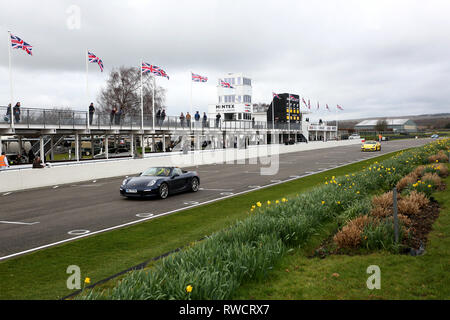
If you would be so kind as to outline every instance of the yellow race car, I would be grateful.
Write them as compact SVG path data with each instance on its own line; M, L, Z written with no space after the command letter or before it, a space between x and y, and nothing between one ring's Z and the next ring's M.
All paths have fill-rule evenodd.
M379 142L375 141L367 141L363 142L361 147L361 151L381 151L381 145Z

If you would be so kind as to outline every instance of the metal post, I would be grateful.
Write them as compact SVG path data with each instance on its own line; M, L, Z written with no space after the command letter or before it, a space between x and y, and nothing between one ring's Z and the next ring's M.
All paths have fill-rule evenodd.
M51 135L50 138L50 160L52 160L53 162L54 158L54 146L53 135Z
M398 221L398 216L397 197L397 191L396 187L394 187L393 192L393 208L394 226L394 230L395 244L398 244L399 240Z
M106 159L109 159L109 142L108 135L105 135L105 153Z
M131 157L134 158L134 134L131 134L130 149Z
M162 135L163 143L163 152L166 152L166 135L164 134Z
M76 161L79 161L80 160L79 145L79 136L77 132L75 135L75 155Z
M141 142L142 154L142 158L145 158L145 144L144 139L145 139L144 135L141 135Z
M40 154L42 162L45 163L45 157L44 144L44 140L42 134L40 137Z

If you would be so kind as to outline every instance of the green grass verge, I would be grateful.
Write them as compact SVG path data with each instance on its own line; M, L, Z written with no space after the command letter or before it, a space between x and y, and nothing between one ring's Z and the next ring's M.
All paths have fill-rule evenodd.
M239 288L234 299L282 299L286 300L295 299L450 299L450 177L444 179L447 186L446 191L436 192L432 195L440 204L441 208L440 215L433 225L433 230L429 236L425 255L416 257L379 252L366 255L349 256L343 255L331 255L324 259L316 258L307 258L325 237L329 236L336 228L336 224L330 224L311 240L306 248L294 251L280 261L278 265L268 277L262 281L246 283ZM365 272L369 265L379 265L381 272L381 290L369 290L366 285L367 278L371 276Z
M195 208L182 211L177 213L113 231L92 236L8 260L0 263L0 299L56 299L66 296L74 291L67 289L66 284L68 276L66 270L69 265L76 265L80 267L82 278L89 277L93 283L147 260L190 243L214 232L230 226L234 222L247 216L249 207L258 201L273 200L305 191L324 181L324 177L337 176L361 170L369 164L375 161L381 161L394 155L395 152L372 159L338 168L267 188Z

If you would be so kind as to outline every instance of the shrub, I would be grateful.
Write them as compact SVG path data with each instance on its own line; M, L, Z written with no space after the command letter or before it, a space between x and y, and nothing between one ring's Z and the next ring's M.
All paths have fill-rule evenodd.
M400 191L406 188L407 186L415 183L421 175L418 175L415 170L414 172L411 173L402 178L397 184L396 186L398 190L399 191Z
M418 203L414 201L409 198L403 198L398 201L398 213L404 215L408 216L409 215L416 215L420 212L420 208Z
M422 178L423 181L427 184L431 184L435 187L437 187L441 185L442 183L442 181L438 174L434 173L426 173Z
M435 162L447 163L449 160L448 156L447 156L443 150L440 150L438 153L429 157L428 160L431 163L437 163Z
M333 239L336 244L339 248L356 248L360 245L361 241L361 235L366 225L373 223L375 222L370 216L365 215L356 218L352 220L345 226L335 235Z

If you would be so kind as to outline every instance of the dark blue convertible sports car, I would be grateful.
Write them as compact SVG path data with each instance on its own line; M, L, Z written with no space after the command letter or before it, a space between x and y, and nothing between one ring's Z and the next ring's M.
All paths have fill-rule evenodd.
M146 197L157 196L163 199L167 198L169 194L172 194L185 191L190 191L195 192L199 190L200 180L196 172L194 171L185 171L177 167L151 167L136 177L131 177L124 180L123 181L120 187L120 195L127 197Z

